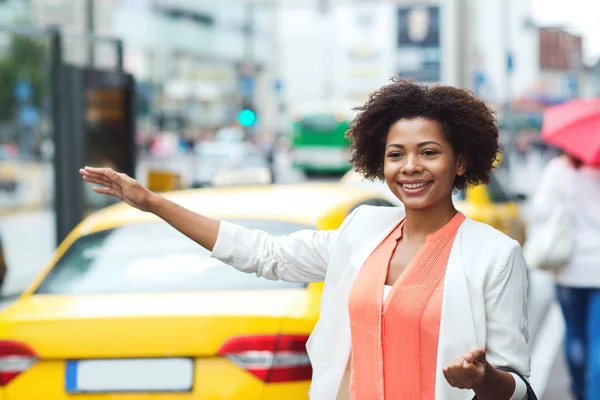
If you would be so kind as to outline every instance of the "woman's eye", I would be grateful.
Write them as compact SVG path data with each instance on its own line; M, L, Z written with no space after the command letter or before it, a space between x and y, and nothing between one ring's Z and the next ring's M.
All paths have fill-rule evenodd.
M394 153L390 153L388 156L388 157L393 158L397 158L401 156L401 154L397 152L392 152Z
M428 156L432 156L437 154L437 152L433 150L425 150L423 153L423 155Z

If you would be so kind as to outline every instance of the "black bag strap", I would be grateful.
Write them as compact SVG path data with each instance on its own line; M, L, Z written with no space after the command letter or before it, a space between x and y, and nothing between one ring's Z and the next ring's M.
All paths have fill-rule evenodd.
M529 382L523 375L514 369L509 367L497 367L498 370L501 370L507 372L512 373L516 375L526 384L527 388L527 399L530 400L538 400L538 399ZM477 399L476 395L473 399L473 400L477 400Z

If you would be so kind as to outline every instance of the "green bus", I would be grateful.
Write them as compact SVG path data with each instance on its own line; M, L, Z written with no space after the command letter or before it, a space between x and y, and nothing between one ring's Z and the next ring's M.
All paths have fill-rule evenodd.
M291 143L293 166L309 175L316 174L343 174L351 168L350 161L350 144L344 136L355 113L350 108L334 107L323 105L314 105L309 107L297 108L293 115Z

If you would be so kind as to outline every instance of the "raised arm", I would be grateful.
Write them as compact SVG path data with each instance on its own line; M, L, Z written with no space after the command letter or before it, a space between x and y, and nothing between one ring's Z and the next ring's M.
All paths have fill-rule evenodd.
M286 236L275 237L263 231L247 229L238 225L213 219L194 212L150 191L134 179L108 168L87 168L80 170L84 180L101 186L93 188L95 192L116 197L139 210L153 213L182 233L211 252L213 257L230 265L243 272L254 273L258 276L274 280L278 279L297 282L311 282L324 280L332 247L340 233L351 219L356 211L349 216L340 228L329 231L303 230Z

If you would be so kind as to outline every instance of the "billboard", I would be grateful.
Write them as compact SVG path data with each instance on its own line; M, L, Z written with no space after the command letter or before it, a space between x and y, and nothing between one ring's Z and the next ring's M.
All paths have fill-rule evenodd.
M410 5L397 7L396 57L395 69L397 77L404 78L409 78L424 82L439 82L441 78L440 18L440 7L436 5Z
M369 3L365 4L360 3L339 7L335 10L335 29L337 33L335 50L336 54L334 80L336 97L344 101L348 101L354 104L364 102L371 92L388 83L390 78L395 74L392 67L394 47L390 40L393 36L394 30L394 6L388 3L376 4Z

